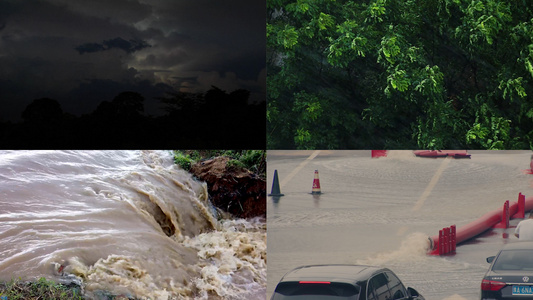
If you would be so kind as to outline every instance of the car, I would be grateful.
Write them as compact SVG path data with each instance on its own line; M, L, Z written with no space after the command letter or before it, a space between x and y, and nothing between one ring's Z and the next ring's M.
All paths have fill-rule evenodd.
M487 257L486 261L491 264L481 283L481 299L504 299L508 300L515 299L533 298L533 242L523 241L505 244L496 256Z
M411 299L425 300L415 289L408 287L407 289L400 280L390 269L381 267L361 265L339 264L329 264L327 265L308 265L295 268L283 276L277 285L273 294L270 300L291 300L304 299L313 300L317 299L324 300L338 300L342 299L365 300L395 300L400 299L404 300Z

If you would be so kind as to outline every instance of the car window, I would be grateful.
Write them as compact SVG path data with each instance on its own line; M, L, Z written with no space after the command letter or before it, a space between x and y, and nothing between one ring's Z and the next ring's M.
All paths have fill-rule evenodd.
M369 281L369 287L367 295L369 299L382 300L390 300L391 295L390 294L389 289L387 285L389 281L385 273L379 273L371 278Z
M533 250L503 250L497 257L493 265L492 270L529 270L533 271Z
M375 291L374 287L373 282L369 280L368 282L367 293L367 300L376 300Z
M392 294L392 300L405 298L407 294L406 290L404 286L401 282L400 279L391 272L385 272L388 276L389 280L388 286L389 286L390 293Z
M272 300L276 300L289 299L293 300L302 299L322 299L326 300L349 299L358 299L359 289L353 285L342 283L338 283L332 282L328 284L320 283L310 283L288 282L280 282L276 288Z

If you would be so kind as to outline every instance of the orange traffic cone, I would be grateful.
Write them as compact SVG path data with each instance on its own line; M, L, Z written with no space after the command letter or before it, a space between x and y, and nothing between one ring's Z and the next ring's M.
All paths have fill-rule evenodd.
M321 191L319 179L318 170L315 170L314 178L313 182L312 193L310 194L321 194Z

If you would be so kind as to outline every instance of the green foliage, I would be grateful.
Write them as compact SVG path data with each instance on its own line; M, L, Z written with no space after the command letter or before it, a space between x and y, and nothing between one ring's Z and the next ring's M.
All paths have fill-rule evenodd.
M198 162L220 156L230 157L227 166L230 167L234 167L245 168L249 170L263 178L266 176L266 150L173 150L174 160L183 170L189 171L192 166L193 165Z
M400 48L397 43L397 38L396 36L393 36L389 37L384 37L381 42L381 51L389 63L394 64L395 60L394 59L399 53L400 55Z
M513 94L516 94L520 98L525 98L527 95L523 86L524 81L522 77L520 77L513 79L509 79L505 82L501 82L499 86L499 89L503 90L503 98L513 100Z
M61 300L84 299L81 294L81 291L79 287L70 288L50 280L49 282L46 278L42 277L35 282L24 282L19 279L12 279L10 282L0 283L0 296L6 296L8 300L23 299L56 299Z
M388 81L391 86L395 89L402 92L407 90L408 86L409 88L410 81L405 70L397 70L387 78Z
M189 154L185 154L181 152L177 151L175 151L174 154L174 160L176 164L177 164L183 169L188 171L195 162L195 161Z
M466 135L466 140L469 145L478 148L493 150L502 150L512 148L514 144L518 144L520 142L518 139L511 136L511 120L509 120L497 115L498 113L485 104L482 104L478 113L476 121Z
M533 135L533 103L527 99L532 94L533 62L533 2L504 0L366 0L360 1L338 0L267 0L267 103L267 147L284 149L377 148L451 148L512 149L530 147L530 139Z

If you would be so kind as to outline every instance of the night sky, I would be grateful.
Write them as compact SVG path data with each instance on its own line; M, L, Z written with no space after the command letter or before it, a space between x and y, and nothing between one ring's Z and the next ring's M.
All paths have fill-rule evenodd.
M265 0L31 0L0 0L0 121L18 121L24 108L35 99L46 97L58 100L64 112L79 116L93 112L101 101L111 101L119 92L132 91L141 93L145 98L144 107L146 115L159 115L161 103L152 97L163 96L165 91L199 92L204 93L214 85L228 92L238 89L245 89L251 92L249 103L257 103L265 100L266 71L265 60Z

